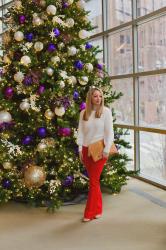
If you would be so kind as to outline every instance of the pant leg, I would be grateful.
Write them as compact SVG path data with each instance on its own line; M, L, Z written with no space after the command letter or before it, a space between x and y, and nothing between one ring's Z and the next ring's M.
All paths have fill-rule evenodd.
M106 159L102 159L96 162L95 163L91 157L88 157L88 149L87 147L83 147L83 160L89 176L89 188L88 197L84 213L84 217L86 218L90 218L90 219L94 218L94 216L98 214L102 214L102 196L100 188L100 176L102 172L105 162L106 164Z

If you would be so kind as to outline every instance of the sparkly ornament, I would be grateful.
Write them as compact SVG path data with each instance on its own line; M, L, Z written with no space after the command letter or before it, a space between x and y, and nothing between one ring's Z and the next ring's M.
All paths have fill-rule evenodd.
M14 91L12 87L6 87L4 93L5 97L8 99L12 98L14 93Z
M46 10L49 16L50 15L55 15L57 10L57 8L53 5L49 5Z
M69 128L59 128L58 130L58 134L61 136L66 137L71 135L71 129Z
M88 49L90 49L94 46L88 42L85 44L85 48Z
M85 1L83 0L79 0L76 4L78 8L83 9L85 8Z
M93 70L93 65L90 63L86 63L85 66L86 70L87 68L88 73L92 72Z
M20 24L24 24L26 20L26 17L24 15L20 15L19 18L19 22Z
M62 105L62 107L56 107L54 111L56 115L61 117L62 116L65 114L65 109Z
M26 170L25 168L24 177L25 185L30 188L31 187L39 187L43 185L45 181L46 177L46 174L42 167L36 165L33 165L29 166Z
M73 182L74 178L73 176L67 176L65 180L63 182L63 186L66 187L71 186Z
M19 106L21 110L24 110L22 111L27 110L25 111L29 110L30 106L30 103L28 101L25 101L21 102Z
M23 66L28 66L31 62L31 61L30 57L25 55L26 56L21 57L21 61L20 59L21 64L25 65Z
M7 123L12 121L12 117L10 113L4 110L0 111L0 123Z
M55 71L51 68L50 67L46 68L46 71L49 76L52 76L54 72Z
M84 102L83 101L80 105L80 109L81 111L85 109L86 107L86 103Z
M53 31L55 37L58 37L60 34L60 32L58 28L54 28Z
M52 52L56 50L56 45L52 43L51 42L48 46L47 50L50 52Z
M43 43L41 42L36 42L34 45L35 50L38 52L42 50L43 50Z
M60 58L57 56L53 56L52 58L51 56L51 62L54 64L58 64L56 63L60 62Z
M47 131L45 127L41 127L37 129L37 133L39 137L43 138L46 137L47 133Z
M83 39L87 39L85 38L89 37L89 32L85 30L80 30L78 34L79 36L79 38Z
M54 117L54 113L49 109L47 109L44 114L47 119L50 120Z
M44 85L40 85L38 89L38 93L40 94L44 93L45 89L45 86Z
M10 188L12 184L10 180L8 179L2 179L2 187L6 189L9 189Z
M67 18L66 21L67 26L70 28L72 28L73 27L75 23L73 18Z
M73 95L73 99L76 100L79 98L79 93L76 91L74 91Z
M78 80L81 85L86 85L88 82L88 77L86 76L82 76L82 77L78 79Z
M33 38L34 38L34 34L32 33L27 33L26 35L25 33L25 38L28 42L32 42Z
M72 46L68 48L68 54L69 56L73 56L76 55L77 51L77 49L73 46Z
M46 144L41 142L41 144L40 142L37 146L37 151L39 151L39 152L44 150L48 147L47 146Z
M14 33L14 39L19 42L23 40L24 39L24 35L23 32L19 31L18 31Z
M26 135L28 136L23 137L22 142L23 145L29 145L31 142L32 144L33 138L31 135Z
M12 167L12 163L7 161L3 163L3 168L6 169L11 169Z
M14 80L19 83L21 83L22 82L24 78L24 74L20 71L18 72L14 75Z
M79 70L82 70L83 68L83 64L81 60L76 60L74 64L74 67Z

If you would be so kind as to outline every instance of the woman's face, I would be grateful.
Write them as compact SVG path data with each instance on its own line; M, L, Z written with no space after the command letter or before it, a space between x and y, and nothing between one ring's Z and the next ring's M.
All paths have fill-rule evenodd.
M102 99L102 94L99 92L101 91L95 90L92 95L91 99L92 105L101 105Z

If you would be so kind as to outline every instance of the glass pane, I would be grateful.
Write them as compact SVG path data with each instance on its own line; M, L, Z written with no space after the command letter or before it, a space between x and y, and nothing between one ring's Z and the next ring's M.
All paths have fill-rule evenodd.
M162 184L166 184L166 135L159 134L146 132L140 132L140 167L141 165L140 173L147 176L148 177L152 178L153 180L157 182L161 182Z
M102 50L103 50L103 38L99 38L101 39L97 39L90 41L91 44L96 47L97 46L99 46L99 49ZM99 61L103 62L103 51L102 51L98 53L96 57L98 60L99 58Z
M91 11L89 15L89 20L91 20L92 24L92 25L96 27L95 29L91 31L91 35L94 34L98 33L102 31L102 0L90 0L86 2L85 9L87 11Z
M108 3L108 28L112 28L121 24L125 23L129 21L131 21L132 17L132 5L131 0L109 0Z
M119 75L123 74L132 73L133 69L132 58L132 34L131 29L127 29L111 35L109 36L110 54L109 52L110 58L110 64L111 70L110 68L111 75Z
M134 131L132 130L128 130L127 134L120 137L120 138L126 140L124 141L129 142L131 147L132 147L131 149L127 149L123 147L121 147L119 151L120 151L120 153L124 154L124 153L128 155L128 157L132 160L128 162L126 168L129 170L134 170Z
M137 0L137 16L142 16L152 12L156 10L166 6L166 0Z
M161 17L143 24L138 27L138 55L139 59L138 62L139 71L155 70L156 69L166 68L166 16L162 16L164 17Z
M127 124L133 125L133 87L133 83L132 79L129 79L125 78L127 79L114 80L113 79L111 83L113 87L113 91L115 90L117 93L122 92L123 94L123 96L116 100L115 101L112 105L112 106L115 110L116 114L116 123Z
M140 125L143 126L153 127L166 129L166 100L165 96L166 92L166 75L157 75L155 76L140 77L139 80L139 94L140 98L139 109L139 113Z

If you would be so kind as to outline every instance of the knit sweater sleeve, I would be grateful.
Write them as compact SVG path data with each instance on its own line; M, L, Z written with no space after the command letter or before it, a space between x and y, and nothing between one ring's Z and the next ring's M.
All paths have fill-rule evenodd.
M80 113L79 122L78 128L77 141L76 139L77 144L79 147L79 152L82 151L83 139L83 123L82 125L83 121L83 117L84 111L83 109Z
M110 109L108 108L106 108L105 111L104 129L104 145L105 143L104 151L105 153L109 153L111 146L114 140L113 122L112 113Z

